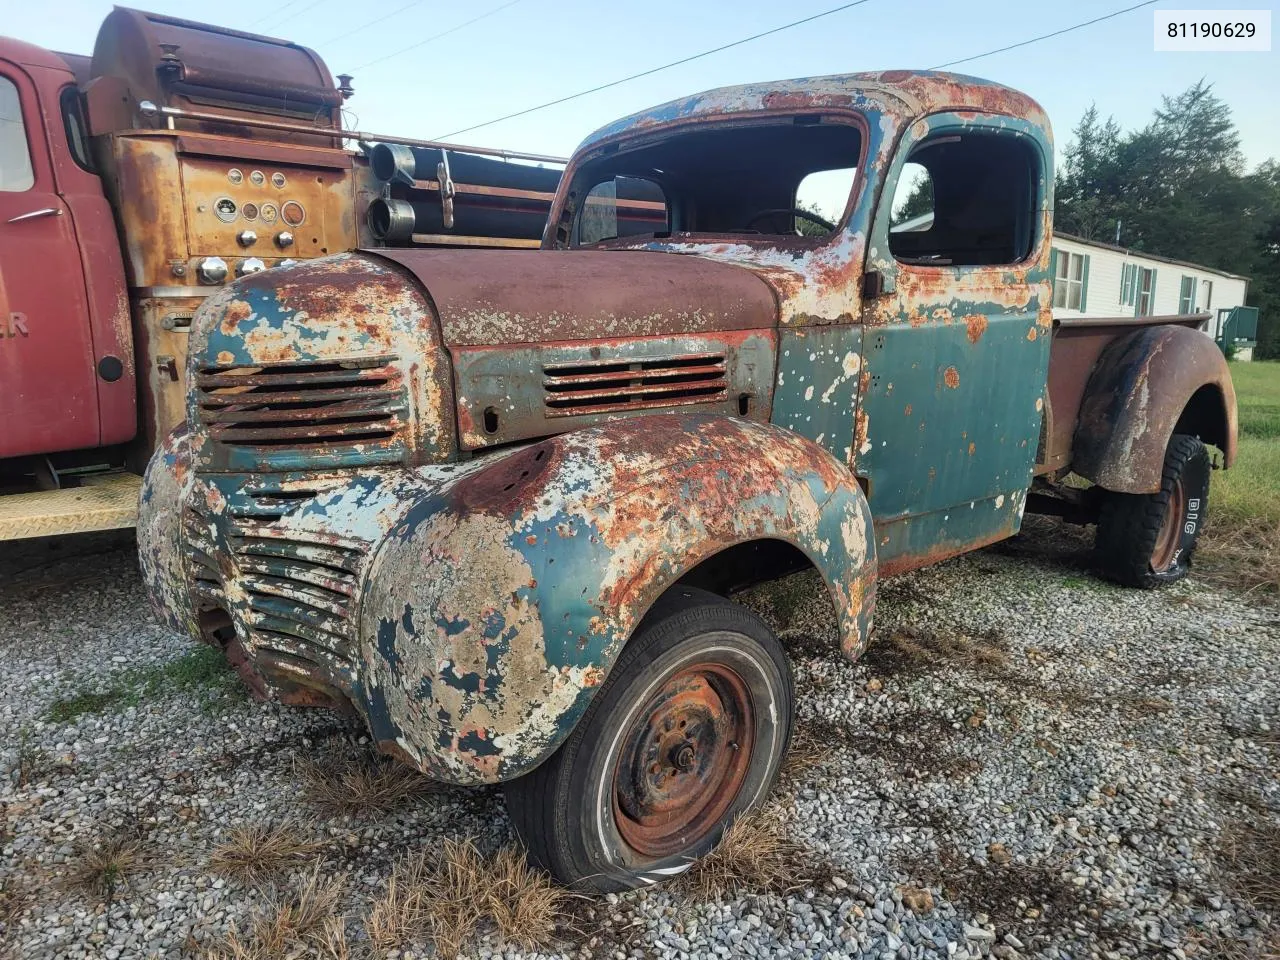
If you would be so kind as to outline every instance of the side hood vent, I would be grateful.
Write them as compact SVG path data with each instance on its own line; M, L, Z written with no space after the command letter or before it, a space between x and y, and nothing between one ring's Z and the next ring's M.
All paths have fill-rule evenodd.
M657 358L628 363L614 360L601 360L590 363L543 364L544 407L547 417L555 417L614 412L721 401L726 399L729 386L725 353L701 353L686 356Z

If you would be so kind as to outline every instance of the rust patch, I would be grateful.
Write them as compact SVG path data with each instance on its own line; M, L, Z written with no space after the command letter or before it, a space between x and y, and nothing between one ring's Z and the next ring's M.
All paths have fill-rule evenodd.
M943 379L946 386L951 389L955 389L959 387L960 380L958 372L954 366L948 366L944 372Z
M965 317L965 321L967 328L967 338L971 344L975 344L981 339L987 328L988 324L988 320L986 316L982 314L973 314Z

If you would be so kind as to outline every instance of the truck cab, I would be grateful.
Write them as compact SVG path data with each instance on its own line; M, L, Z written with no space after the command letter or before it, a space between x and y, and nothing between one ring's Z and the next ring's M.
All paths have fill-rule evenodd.
M43 458L67 454L123 444L132 439L137 425L135 372L125 274L111 209L90 146L76 78L65 58L32 45L0 39L0 383L4 384L7 415L0 427L0 461L33 457L48 475Z

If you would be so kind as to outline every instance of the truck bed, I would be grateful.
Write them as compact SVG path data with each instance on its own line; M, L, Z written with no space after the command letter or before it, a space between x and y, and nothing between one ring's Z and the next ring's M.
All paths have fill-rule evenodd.
M1048 377L1048 404L1045 448L1037 459L1036 475L1056 474L1070 465L1073 439L1082 399L1092 371L1103 350L1115 340L1139 328L1160 325L1172 325L1198 328L1212 317L1207 313L1137 317L1057 318L1054 322Z

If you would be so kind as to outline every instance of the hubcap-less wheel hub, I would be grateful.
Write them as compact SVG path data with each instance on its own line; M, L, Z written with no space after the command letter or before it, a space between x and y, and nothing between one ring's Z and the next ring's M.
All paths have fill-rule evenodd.
M1157 573L1163 573L1171 567L1175 559L1181 540L1183 521L1186 514L1187 497L1180 477L1174 485L1152 554L1151 563L1152 570Z
M718 827L746 778L755 738L751 702L747 685L737 673L724 665L703 663L676 672L645 705L625 733L614 774L614 816L621 837L632 849L645 856L662 857L684 850Z

